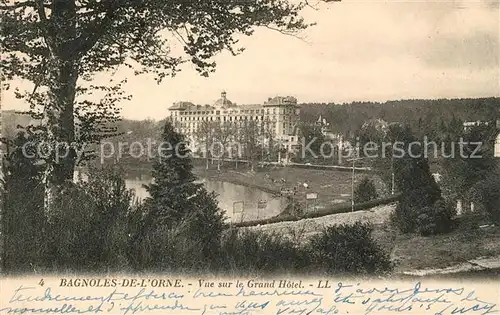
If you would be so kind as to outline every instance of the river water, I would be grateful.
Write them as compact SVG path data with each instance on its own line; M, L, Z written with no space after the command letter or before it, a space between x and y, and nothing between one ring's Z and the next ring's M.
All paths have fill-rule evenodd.
M205 186L208 191L214 191L217 195L217 199L219 203L219 207L226 212L227 219L233 222L247 221L272 217L280 213L286 206L284 198L276 197L271 194L258 189L234 184L228 182L214 181L203 178L199 180ZM149 195L143 187L144 184L148 184L148 180L130 179L126 179L127 188L134 189L137 196L141 200Z

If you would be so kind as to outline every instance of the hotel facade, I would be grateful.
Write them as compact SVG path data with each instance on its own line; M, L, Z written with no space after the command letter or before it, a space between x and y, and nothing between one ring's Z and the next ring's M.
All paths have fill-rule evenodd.
M298 143L298 127L300 110L296 97L286 96L279 96L271 98L261 104L245 105L238 105L229 100L226 92L222 92L220 98L211 105L196 105L190 102L182 101L174 103L172 107L169 108L171 120L177 131L187 136L191 143L196 143L196 138L197 132L204 121L222 124L230 124L234 125L237 132L242 130L246 123L251 122L261 130L267 131L263 135L271 136L283 148L289 151L294 150Z

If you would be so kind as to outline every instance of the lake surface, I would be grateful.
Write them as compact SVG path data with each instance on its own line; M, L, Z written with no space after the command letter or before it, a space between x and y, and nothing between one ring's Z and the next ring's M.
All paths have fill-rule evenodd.
M258 219L262 219L272 217L280 213L285 208L286 204L284 198L276 197L269 193L257 189L225 182L209 180L203 178L198 181L203 183L208 191L213 191L216 193L220 208L226 211L226 216L233 222L246 221ZM142 185L150 183L148 180L130 179L126 179L127 188L134 189L137 196L142 199L149 195Z

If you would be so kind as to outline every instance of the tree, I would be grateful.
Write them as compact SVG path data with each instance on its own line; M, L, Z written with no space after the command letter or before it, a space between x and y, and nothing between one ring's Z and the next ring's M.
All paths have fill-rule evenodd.
M263 26L286 33L294 33L308 26L298 14L306 3L292 4L284 0L270 0L247 2L232 2L216 3L204 1L184 1L86 0L24 0L13 2L9 0L0 0L1 27L0 34L4 56L1 63L3 79L19 78L33 83L34 88L32 93L17 93L18 97L26 99L32 107L31 114L44 119L46 141L51 145L62 143L46 160L45 185L45 209L49 211L52 200L61 185L72 179L76 161L75 146L81 145L81 141L96 140L109 130L107 123L116 121L116 103L127 96L120 93L121 81L116 87L94 86L90 83L96 74L116 69L122 65L135 69L135 74L152 73L159 83L166 76L175 74L182 62L191 61L202 75L208 75L215 67L212 57L225 48L235 55L243 50L237 47L236 32L251 36L255 26ZM104 93L106 101L94 103L88 99L77 99L94 88ZM184 49L185 56L174 56L170 50L170 38L178 39ZM70 152L62 161L55 162L56 150ZM79 124L80 136L76 135L75 124ZM99 114L91 109L91 105L97 105ZM96 128L98 121L106 126ZM172 36L167 38L164 32L169 32Z
M153 183L145 187L151 196L146 199L145 211L141 226L133 237L136 245L145 240L146 236L160 228L171 229L182 223L187 224L190 235L199 245L205 257L215 254L224 225L224 217L222 211L218 206L215 194L209 192L199 183L195 183L196 178L193 173L193 166L189 150L183 136L175 131L171 123L166 122L162 136L162 142L168 144L157 158L153 167Z
M325 140L325 138L322 131L321 126L315 123L301 123L299 127L299 132L300 136L299 139L301 139L305 145L303 149L304 155L301 156L301 159L307 160L311 158L318 158L314 156L320 156L320 149ZM309 147L310 151L305 148L305 147Z
M206 169L208 169L209 165L208 161L212 153L210 149L213 148L213 144L215 139L215 133L218 123L213 121L203 120L200 124L197 130L195 131L194 136L196 140L198 145L202 146L204 151L206 162Z
M428 161L424 155L421 146L411 146L420 140L416 138L408 127L397 125L390 125L388 133L394 144L399 143L398 148L393 150L391 157L396 186L401 194L397 207L392 218L401 231L405 233L419 231L421 234L440 233L450 230L453 214L445 204L441 196L441 191L434 179L430 171Z
M494 144L496 136L499 131L493 123L488 125L475 126L468 131L457 128L451 129L452 125L448 130L444 143L448 145L446 156L442 156L441 161L443 172L443 180L442 182L443 192L447 199L452 201L463 200L466 207L473 197L470 191L471 187L484 180L494 173L498 166L498 162L494 156ZM462 141L462 147L458 144Z
M482 205L484 209L489 216L492 221L496 224L500 224L500 167L497 167L492 173L487 176L473 185L469 192L472 201L476 202L480 205Z
M227 121L223 121L225 122L217 123L215 127L214 138L215 145L212 149L217 150L218 160L218 169L220 169L220 158L224 159L226 152L230 154L232 159L234 153L237 160L240 154L240 144L236 142L236 146L235 148L231 142L238 138L237 137L238 129L235 122Z
M262 151L261 143L259 141L261 134L261 130L259 125L257 121L253 120L245 120L241 126L239 130L239 137L243 147L244 157L250 162L250 166L252 171L254 170L255 162L258 158Z

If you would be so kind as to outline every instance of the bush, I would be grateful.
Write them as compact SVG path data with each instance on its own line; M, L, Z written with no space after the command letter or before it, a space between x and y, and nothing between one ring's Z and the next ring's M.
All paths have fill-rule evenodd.
M376 191L376 188L373 182L368 177L364 177L363 179L358 185L355 190L354 195L354 199L355 203L360 203L370 201L378 198L378 195Z
M442 231L446 229L434 229L430 225L441 225L443 222L429 222L435 220L451 222L452 217L445 218L444 216L448 211L435 210L437 202L441 201L441 191L431 175L427 161L423 160L410 160L401 173L401 194L399 202L394 212L391 217L393 223L398 227L401 232L406 233L417 232L420 228L423 221L431 230ZM441 211L437 215L435 211Z
M420 211L419 215L416 220L417 224L417 232L423 236L427 236L431 235L444 233L448 232L452 230L454 225L453 218L455 214L455 209L444 201L443 199L437 201L434 205L429 207L425 207Z
M328 273L337 274L375 274L390 271L392 267L389 257L375 242L371 236L372 228L367 224L358 222L353 225L330 226L320 234L314 237L311 241L309 249L313 258L313 262L320 267L325 268Z
M21 163L23 159L17 159L17 162L9 166L10 174L6 179L6 196L5 200L6 210L5 233L6 249L6 271L10 273L37 271L55 272L72 271L123 271L127 269L128 229L127 218L129 214L134 196L132 192L126 189L121 171L113 168L90 169L87 182L67 183L55 197L50 219L43 212L43 186L39 171L31 172L28 166ZM24 165L24 173L17 169L15 165Z
M250 272L260 272L295 271L307 266L310 262L306 251L298 246L290 240L286 238L281 234L275 233L268 233L260 231L229 229L222 239L221 254L222 261L221 264L222 270L229 271L235 273Z
M500 226L500 170L497 170L483 180L478 182L471 188L469 192L471 199L482 206L488 215L491 221Z
M40 167L33 164L33 160L25 157L21 149L24 144L34 140L31 136L20 133L14 141L9 146L10 151L3 161L2 169L4 175L2 189L2 236L4 240L3 249L4 254L3 261L6 273L19 273L36 272L45 261L46 245L45 233L46 227L43 205L43 187ZM32 149L28 146L28 150Z
M58 270L89 271L122 271L128 267L127 255L128 233L127 217L131 211L134 195L131 191L125 188L125 184L121 170L111 167L90 169L87 176L88 180L72 184L67 184L54 201L54 213L48 226L49 267Z
M196 271L208 271L212 266L212 261L207 259L203 252L203 244L190 229L190 223L185 220L173 227L165 226L159 226L145 234L141 241L136 244L131 253L135 257L131 257L134 269L139 271L160 272L173 272L188 273ZM216 248L214 253L219 253Z

